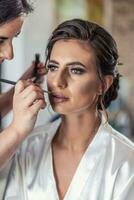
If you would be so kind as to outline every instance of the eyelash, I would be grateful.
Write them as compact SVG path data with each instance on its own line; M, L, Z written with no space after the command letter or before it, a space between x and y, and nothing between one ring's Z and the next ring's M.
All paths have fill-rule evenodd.
M0 44L3 44L5 41L6 40L0 39ZM18 34L14 36L14 38L18 38L19 34Z
M79 67L73 67L68 71L71 71L72 74L77 75L81 75L85 73L85 70ZM57 71L58 67L53 65L48 65L47 67L48 71L52 72Z
M48 71L54 72L52 71L56 71L54 69L59 67L52 65L47 65L46 69L47 67Z
M85 70L81 68L77 67L75 67L71 69L71 71L72 73L77 75L81 75L85 73Z

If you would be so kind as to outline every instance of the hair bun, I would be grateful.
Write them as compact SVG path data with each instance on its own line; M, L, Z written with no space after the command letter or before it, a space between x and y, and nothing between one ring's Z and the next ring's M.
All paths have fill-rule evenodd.
M102 100L103 102L104 107L107 108L111 103L111 101L113 101L117 98L119 89L120 88L119 81L120 78L122 76L117 72L116 76L114 77L112 85L110 87L104 95ZM100 103L98 107L101 111L103 109Z

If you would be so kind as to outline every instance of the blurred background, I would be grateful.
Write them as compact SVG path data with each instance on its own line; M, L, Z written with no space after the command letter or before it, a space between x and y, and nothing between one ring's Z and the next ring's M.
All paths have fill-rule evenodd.
M134 49L134 0L65 0L38 0L34 1L32 0L33 5L35 9L33 13L28 16L23 27L22 33L20 35L17 39L14 39L14 47L15 57L11 62L6 61L1 68L1 74L2 78L11 79L9 80L17 81L24 71L29 67L31 63L34 58L35 53L41 53L41 60L44 61L45 59L45 49L47 41L53 29L61 22L68 19L76 18L80 18L90 20L96 22L104 27L112 34L116 41L118 46L120 56L119 61L123 64L118 66L118 70L122 75L120 86L119 97L115 102L113 102L108 111L110 118L110 122L115 128L134 141L134 73L133 69L134 61L134 55L133 57ZM40 125L48 121L52 117L53 113L49 105L48 108L40 112L38 118L36 125ZM2 120L2 128L6 127L11 121L12 117L12 111ZM1 84L2 91L5 91L9 89L9 85L5 84ZM45 88L45 82L44 85Z

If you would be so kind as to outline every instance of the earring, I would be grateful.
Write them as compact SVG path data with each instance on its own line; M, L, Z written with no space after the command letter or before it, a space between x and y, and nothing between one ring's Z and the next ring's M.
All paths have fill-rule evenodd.
M107 121L108 119L108 113L105 107L104 102L104 94L103 94L99 96L98 101L98 110L101 110L103 112L106 119Z

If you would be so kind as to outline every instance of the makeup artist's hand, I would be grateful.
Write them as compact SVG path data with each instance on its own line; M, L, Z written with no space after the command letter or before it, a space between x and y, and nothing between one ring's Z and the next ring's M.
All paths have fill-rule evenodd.
M20 140L23 140L32 130L34 126L36 121L37 115L40 109L44 109L46 105L45 101L44 96L43 90L38 86L32 83L31 81L22 80L18 82L15 87L15 91L13 99L13 121L10 126L13 131L18 135Z
M0 105L1 117L3 118L12 108L12 103L14 91L14 87L12 88L8 91L3 93L4 94L0 94ZM35 63L33 62L32 64L24 73L20 78L21 81L21 79L23 80L32 79L34 77L34 73ZM38 69L38 73L40 77L37 82L40 84L42 84L44 80L44 74L46 74L46 71L44 67L43 63L39 63Z

